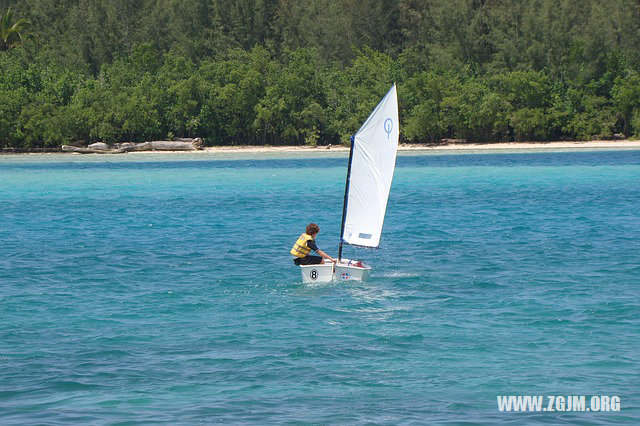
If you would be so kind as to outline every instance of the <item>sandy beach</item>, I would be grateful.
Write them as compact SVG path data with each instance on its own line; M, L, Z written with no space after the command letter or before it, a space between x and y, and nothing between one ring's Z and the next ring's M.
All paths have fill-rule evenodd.
M410 144L402 143L398 146L400 151L458 151L503 150L547 150L586 149L640 149L640 140L595 140L593 141L566 141L544 142L521 142L499 143L484 143L480 144L468 143L432 144ZM313 147L307 146L228 146L206 147L202 152L214 153L219 152L240 152L263 153L317 151L348 151L350 147L339 145Z
M535 142L483 143L466 143L462 142L433 144L413 144L403 143L399 144L399 151L405 153L411 152L434 153L445 152L458 153L547 151L594 150L640 149L640 140L596 140L592 141L569 141ZM319 146L271 146L237 145L235 146L222 146L206 147L202 150L194 151L142 151L127 153L126 156L139 155L174 155L257 154L271 154L288 153L300 155L316 153L333 153L348 152L350 147L341 145ZM0 155L63 155L86 156L113 156L117 158L126 154L82 154L70 152L12 152L0 150Z

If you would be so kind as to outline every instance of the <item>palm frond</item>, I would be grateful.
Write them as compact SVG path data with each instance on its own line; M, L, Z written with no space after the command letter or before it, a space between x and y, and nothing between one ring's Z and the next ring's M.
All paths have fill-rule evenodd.
M9 7L5 13L0 15L0 51L14 48L22 44L24 40L34 37L34 34L29 30L31 23L28 19L20 18L13 22L14 18L13 11Z

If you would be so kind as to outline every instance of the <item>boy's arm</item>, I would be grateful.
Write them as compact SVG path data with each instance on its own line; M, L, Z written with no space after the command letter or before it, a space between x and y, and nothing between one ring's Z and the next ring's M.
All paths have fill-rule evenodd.
M334 263L336 263L336 260L322 251L322 250L319 249L315 251L324 258L329 260Z
M332 262L336 263L336 260L319 249L313 240L308 240L307 245L308 247L313 250L317 253L322 257Z

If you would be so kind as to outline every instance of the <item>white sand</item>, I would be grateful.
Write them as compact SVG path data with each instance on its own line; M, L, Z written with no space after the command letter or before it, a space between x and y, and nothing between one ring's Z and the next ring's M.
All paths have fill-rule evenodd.
M448 153L470 154L475 153L524 152L590 150L640 150L640 140L620 140L608 141L597 140L593 141L522 142L512 143L484 143L480 144L464 143L454 143L433 145L421 144L400 144L399 151L403 153L429 154ZM90 154L68 153L34 153L18 154L0 153L0 157L9 158L28 156L48 156L55 157L72 155L81 157L117 160L125 158L147 158L151 157L169 159L170 156L177 156L188 155L197 157L202 156L206 157L229 154L243 155L247 154L254 158L256 154L283 154L292 155L297 157L311 155L348 153L349 146L335 145L330 147L322 146L317 147L301 146L225 146L207 147L203 150L197 151L144 151L122 154Z
M578 141L546 142L488 143L481 144L459 143L436 145L410 144L400 144L399 151L439 151L462 150L470 151L483 150L563 150L575 148L580 149L608 149L631 148L640 149L640 140L618 140L614 141ZM329 147L287 146L231 146L209 147L202 151L211 153L222 152L268 153L289 152L348 151L350 147L335 145Z

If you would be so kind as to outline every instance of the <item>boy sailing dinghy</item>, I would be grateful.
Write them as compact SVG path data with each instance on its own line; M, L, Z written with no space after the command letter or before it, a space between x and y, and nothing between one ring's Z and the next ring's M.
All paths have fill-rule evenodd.
M394 84L361 127L351 138L351 144L345 189L338 261L335 266L331 263L301 266L303 282L326 282L334 279L341 280L367 280L372 268L362 262L342 258L343 245L347 244L357 247L378 248L385 216L388 198L395 167L399 133L399 124L396 86Z

